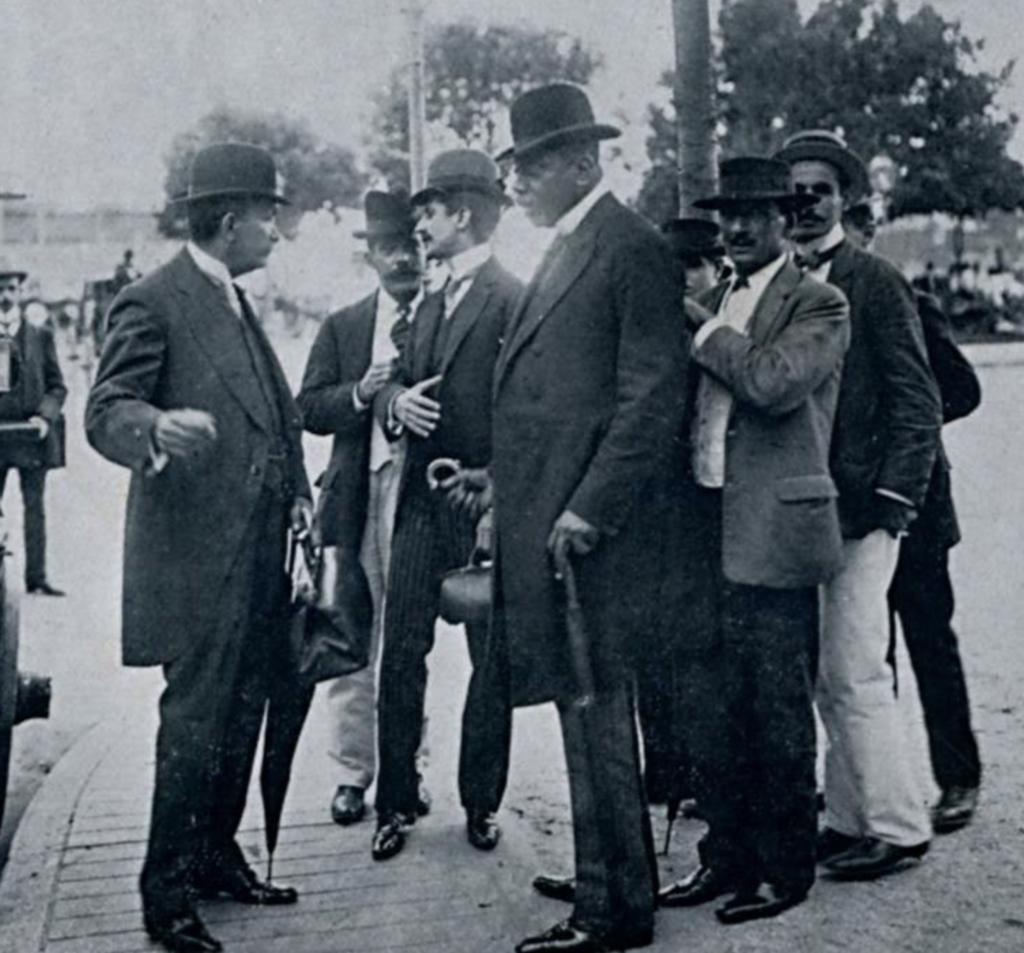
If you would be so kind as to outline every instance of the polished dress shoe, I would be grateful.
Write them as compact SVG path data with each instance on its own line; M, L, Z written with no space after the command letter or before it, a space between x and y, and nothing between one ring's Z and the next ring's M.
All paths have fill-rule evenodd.
M516 953L603 953L649 946L653 939L652 931L644 931L627 934L619 934L600 936L578 928L569 919L558 924L543 933L525 939L516 946Z
M818 833L816 841L816 859L818 863L823 863L840 854L844 853L859 842L860 838L844 834L831 828L826 827Z
M430 813L432 806L432 798L421 776L418 785L416 813L418 817L425 817Z
M493 813L484 810L472 809L467 812L466 830L469 843L478 850L485 851L493 850L497 845L501 837L501 829L497 822Z
M299 898L295 888L275 886L261 881L252 869L247 867L236 867L232 869L220 871L206 878L199 891L200 898L205 900L230 899L240 903L259 906L274 906L295 904Z
M938 833L948 833L961 829L970 823L977 808L979 793L979 787L966 787L952 786L943 790L939 800L932 809L931 813L933 828Z
M796 888L767 884L754 891L741 891L715 911L717 919L725 925L733 925L754 920L774 917L804 901L809 893L808 888Z
M54 587L49 583L45 581L26 586L26 591L30 594L35 594L54 597L63 597L67 594L58 588Z
M920 861L929 850L929 841L907 847L896 845L871 837L864 837L844 853L839 854L824 863L825 868L835 879L850 880L870 880L889 874Z
M371 852L374 860L381 861L389 859L401 852L405 844L407 829L411 822L409 818L399 813L390 813L379 817L377 828L373 838Z
M223 949L222 945L206 929L199 917L193 912L185 912L175 916L165 917L145 916L144 921L146 932L153 941L176 953L214 953Z
M532 883L533 888L544 897L572 904L575 900L575 879L568 877L558 877L541 874L535 877Z
M331 816L334 823L345 826L356 823L364 817L366 812L365 791L359 787L348 785L339 785L331 801Z
M719 873L711 867L701 865L685 878L659 891L657 904L662 907L686 907L699 905L713 900L736 888L732 878Z

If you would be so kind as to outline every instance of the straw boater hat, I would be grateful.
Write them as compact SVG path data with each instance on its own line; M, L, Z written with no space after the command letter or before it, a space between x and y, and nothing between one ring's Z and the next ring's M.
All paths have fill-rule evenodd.
M586 142L615 138L621 135L621 131L613 126L596 122L592 107L586 93L577 86L564 83L555 83L522 93L512 104L510 116L513 145L498 156L496 161L503 162L509 159L520 159L573 142Z
M774 202L785 210L796 210L814 204L816 200L812 195L796 195L791 189L789 168L784 162L762 157L739 157L723 161L720 166L720 188L717 194L693 202L696 208L711 210L725 210L740 203L761 202Z
M709 220L685 217L667 221L660 227L670 243L677 258L687 260L700 259L715 260L725 255L725 249L721 240L721 231L717 224Z
M508 201L502 186L500 171L495 161L481 151L470 149L456 149L440 153L429 165L425 187L413 195L411 201L414 206L423 204L433 199L459 192L476 192L504 204Z
M248 196L267 199L280 204L290 204L280 192L276 167L272 156L265 150L254 145L232 142L212 144L201 149L195 156L191 165L187 192L175 198L175 202L190 202L222 196Z
M774 158L790 165L800 161L820 161L832 165L837 171L844 191L856 196L869 192L868 170L861 158L848 147L844 139L836 133L825 130L807 130L795 134L787 139Z
M389 192L374 190L367 193L364 199L365 228L354 232L354 237L367 240L392 238L411 239L414 231L414 223L408 193L403 190Z

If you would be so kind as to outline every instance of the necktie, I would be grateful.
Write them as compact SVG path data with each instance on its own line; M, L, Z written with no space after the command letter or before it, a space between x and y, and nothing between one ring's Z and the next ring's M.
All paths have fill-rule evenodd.
M409 317L411 310L411 305L407 302L401 302L398 307L398 318L393 324L390 333L391 339L398 353L399 359L403 355L411 330L411 324Z
M812 251L805 253L797 252L794 256L794 262L803 272L813 272L820 268L833 259L841 246L841 243L823 251Z

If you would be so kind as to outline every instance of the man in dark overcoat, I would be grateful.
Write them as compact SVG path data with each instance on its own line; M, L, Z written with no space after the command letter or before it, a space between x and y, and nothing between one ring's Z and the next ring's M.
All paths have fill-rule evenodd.
M520 302L495 372L493 480L496 560L491 664L507 667L514 705L556 703L564 740L572 804L576 865L572 918L518 945L521 953L633 948L651 943L657 873L640 770L633 690L635 652L657 619L661 527L658 508L649 504L667 473L669 446L682 421L686 335L680 316L682 285L665 238L613 196L602 180L598 141L618 135L616 128L596 122L587 94L573 85L555 84L524 93L512 106L514 195L534 224L554 227L555 239ZM580 704L582 666L575 666L566 622L564 585L555 576L555 561L571 560L588 635L587 655L596 690Z
M4 262L0 264L0 422L33 425L36 431L27 436L4 438L0 454L0 498L4 491L10 469L17 468L24 505L24 568L26 592L50 596L63 596L63 592L48 581L46 567L46 526L44 500L46 475L49 470L64 465L64 433L61 412L67 392L57 356L53 333L48 327L35 327L23 317L20 306L21 289L27 273Z
M418 236L426 254L443 268L444 286L425 298L416 314L408 344L394 378L375 398L375 412L389 435L406 437L407 446L400 484L388 584L380 678L378 740L380 765L375 802L379 824L372 843L372 857L383 861L402 850L409 825L415 820L417 799L416 751L420 742L427 674L426 659L433 646L443 574L466 565L474 548L475 514L454 503L444 485L434 490L428 483L428 467L437 459L456 460L461 471L484 473L492 454L490 401L495 363L511 314L523 287L494 257L490 243L505 201L496 164L480 151L460 149L440 153L429 165L426 187L413 197ZM473 669L463 711L459 769L459 788L469 842L479 850L494 850L501 836L496 817L506 786L512 715L502 681L494 684L483 664L488 627L469 623L465 631Z
M220 950L196 913L195 898L227 897L248 904L293 903L295 890L259 882L236 841L271 677L282 678L289 585L285 572L287 532L311 520L310 492L303 465L300 416L278 362L235 278L264 266L276 242L275 209L279 202L274 161L262 148L228 142L200 149L192 163L187 201L190 241L172 260L121 292L110 313L109 332L86 410L87 435L92 446L111 461L133 470L127 505L122 613L123 658L127 665L162 665L165 680L156 750L156 772L149 840L141 881L144 922L149 935L172 951Z
M874 878L913 864L926 853L931 837L930 820L909 752L907 730L893 690L892 670L887 663L890 634L887 594L896 568L900 544L924 500L937 451L942 418L938 390L928 362L921 323L910 286L893 265L845 240L841 212L864 189L867 177L863 162L832 132L809 131L792 136L777 155L790 166L795 191L815 200L798 214L791 233L801 265L811 276L840 288L850 302L851 342L845 361L829 462L838 490L844 545L843 568L824 586L821 651L816 702L828 735L825 769L826 826L819 845L819 858L832 875L851 879Z
M331 681L325 688L331 720L330 756L336 763L337 786L331 801L332 820L343 825L357 822L366 814L365 791L375 780L377 763L377 664L380 654L387 573L405 442L388 440L372 412L373 399L390 378L410 333L412 316L420 293L421 274L408 193L369 192L365 198L366 228L355 235L367 240L367 260L378 276L380 287L360 301L326 317L312 347L297 400L308 431L334 437L330 461L321 479L317 515L323 546L333 547L337 562L336 606L345 612L350 626L368 630L369 664L360 671ZM428 805L421 796L420 813Z

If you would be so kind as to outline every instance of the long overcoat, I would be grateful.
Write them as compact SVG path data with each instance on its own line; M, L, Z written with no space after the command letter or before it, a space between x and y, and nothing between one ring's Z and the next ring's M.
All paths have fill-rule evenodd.
M601 536L595 551L576 560L576 572L598 688L620 686L633 667L638 644L656 619L662 561L672 557L662 545L658 484L668 478L669 449L681 423L684 394L686 335L680 313L683 288L663 237L608 194L587 213L555 259L526 290L495 370L493 476L495 491L496 559L492 644L508 662L513 704L526 705L571 697L577 688L569 653L562 586L556 581L546 543L555 520L567 508L599 529Z
M240 548L264 486L268 459L273 447L271 414L253 370L241 325L226 296L184 250L167 263L122 291L111 308L107 338L86 409L86 430L90 444L106 458L132 470L126 514L122 611L123 660L128 665L166 664L230 619L241 616L250 593L239 585ZM173 460L160 472L152 472L152 430L161 410L189 407L209 412L217 420L217 450L194 460ZM276 360L271 363L284 420L289 484L296 496L310 496L301 452L301 416Z

